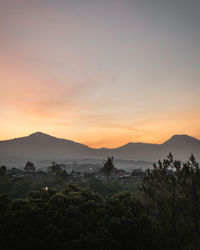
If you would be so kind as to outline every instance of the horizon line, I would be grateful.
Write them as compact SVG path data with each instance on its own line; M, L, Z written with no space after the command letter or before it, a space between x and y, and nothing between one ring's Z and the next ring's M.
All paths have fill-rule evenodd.
M197 140L200 140L200 139L190 135L186 134L174 134L170 136L167 140L165 140L161 143L156 143L142 142L140 141L136 142L130 141L126 143L116 147L93 147L86 144L82 142L77 142L79 141L59 137L46 133L39 131L37 131L30 134L24 136L18 137L7 139L1 140L0 138L0 142L8 141L16 139L24 138L28 137L32 135L38 134L42 134L48 136L53 137L57 139L61 139L73 142L78 143L93 149L114 149L119 148L132 143L133 144L144 144L157 145L161 145L165 143L171 139L176 136L185 136L193 138Z

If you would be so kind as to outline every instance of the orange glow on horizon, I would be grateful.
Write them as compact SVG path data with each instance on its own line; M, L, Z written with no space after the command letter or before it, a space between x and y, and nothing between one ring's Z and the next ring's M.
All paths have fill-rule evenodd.
M56 137L75 141L89 146L95 148L107 147L108 148L113 148L121 146L130 142L139 142L160 144L166 141L172 136L176 134L187 134L200 140L199 127L200 118L197 119L198 110L197 111L189 112L174 114L166 121L165 119L161 120L152 120L139 123L133 127L133 132L128 128L120 126L113 126L103 127L89 124L81 129L81 126L74 127L73 122L61 124L47 125L52 119L47 119L46 121L42 120L42 126L38 126L38 120L36 121L31 117L20 116L12 117L12 120L8 115L6 123L2 122L0 137L1 140L13 139L14 138L26 136L37 131L40 131ZM15 121L16 128L13 130L13 122ZM18 121L15 119L20 118Z
M199 95L200 91L199 76L199 45L198 36L199 28L190 23L194 18L184 19L187 24L179 20L182 14L173 16L175 9L169 11L172 6L163 10L163 15L155 15L154 11L163 5L147 8L141 2L133 6L131 1L96 1L92 4L88 5L81 1L62 1L58 3L54 1L23 1L6 1L0 8L1 20L0 35L0 140L10 139L25 136L38 131L54 136L71 140L96 148L106 147L113 148L121 146L129 142L162 143L175 134L187 134L200 140L200 108Z

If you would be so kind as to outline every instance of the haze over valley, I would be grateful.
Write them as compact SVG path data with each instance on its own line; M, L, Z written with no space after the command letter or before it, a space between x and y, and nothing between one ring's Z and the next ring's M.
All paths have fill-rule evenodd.
M132 142L119 147L110 149L108 148L102 148L98 149L89 147L83 144L69 140L57 138L40 132L36 132L27 136L4 141L0 141L0 165L6 165L10 167L17 166L23 166L26 161L31 160L36 162L39 167L47 165L52 161L56 161L64 163L67 162L72 162L75 160L78 162L93 162L101 164L108 156L113 156L117 161L118 167L134 168L138 167L145 168L152 166L152 162L157 162L158 159L164 159L171 151L175 158L182 161L186 161L193 152L198 161L200 158L200 141L193 137L186 135L174 135L165 142L160 144L136 143Z

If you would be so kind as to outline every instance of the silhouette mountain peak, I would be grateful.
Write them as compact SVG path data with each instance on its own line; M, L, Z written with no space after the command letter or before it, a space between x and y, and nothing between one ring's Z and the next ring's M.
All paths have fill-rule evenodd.
M27 136L4 141L0 141L0 164L8 164L4 159L12 160L13 159L34 159L50 160L60 159L58 160L67 159L104 159L108 156L113 156L117 159L132 160L155 161L164 157L170 152L172 153L174 157L180 160L186 160L193 153L199 160L200 150L200 140L187 135L173 135L169 140L162 144L136 143L131 142L120 147L110 149L106 148L97 149L91 148L83 144L68 140L55 137L38 131Z
M50 141L48 142L52 141L55 141L60 140L58 138L47 134L39 131L34 133L33 133L26 137L27 140L36 142L40 143Z
M195 138L185 134L178 134L174 135L168 140L163 144L168 144L183 143L196 142L200 142L200 141Z
M51 136L42 132L38 131L38 132L33 133L28 136L30 137L34 137L47 136Z

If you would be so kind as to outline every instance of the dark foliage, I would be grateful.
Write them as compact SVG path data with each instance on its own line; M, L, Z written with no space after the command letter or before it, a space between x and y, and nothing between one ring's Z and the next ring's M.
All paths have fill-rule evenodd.
M6 174L7 167L3 165L3 166L0 167L0 176L5 176Z
M29 171L35 171L35 168L34 163L33 163L29 161L27 161L25 165L24 170Z
M111 173L114 168L114 157L108 157L106 162L104 162L104 165L102 169L102 173L103 171L109 180Z
M154 165L154 169L147 172L143 179L138 185L137 191L119 193L111 196L104 197L88 188L76 184L68 183L62 191L57 191L50 188L48 190L31 191L25 199L16 199L10 200L5 196L0 196L0 235L1 249L8 250L12 249L21 250L29 249L86 250L120 250L124 249L147 250L196 250L200 249L200 178L200 167L192 154L188 162L181 164L181 162L174 160L170 153L165 161L160 161Z

